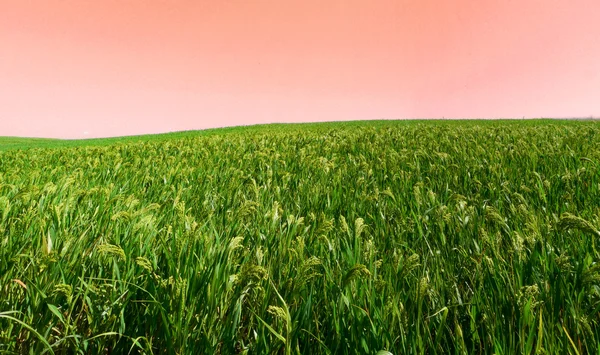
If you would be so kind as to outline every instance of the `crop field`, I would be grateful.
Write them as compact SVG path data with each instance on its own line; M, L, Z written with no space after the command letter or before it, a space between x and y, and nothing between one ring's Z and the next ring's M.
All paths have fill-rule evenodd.
M42 147L21 142L18 150L0 146L0 354L394 354L598 354L600 349L600 254L595 244L600 242L600 123L589 121L536 121L389 121L261 126L109 141L45 142Z

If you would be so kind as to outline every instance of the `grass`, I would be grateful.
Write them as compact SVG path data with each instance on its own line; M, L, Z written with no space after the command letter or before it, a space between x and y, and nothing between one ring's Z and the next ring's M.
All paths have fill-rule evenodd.
M106 140L24 142L10 143L0 139L0 276L0 353L59 353L234 354L360 353L427 354L598 353L600 341L600 255L595 245L600 235L600 126L593 121L389 121L257 126Z
M0 136L0 151L4 150L15 149L19 149L38 146L50 146L53 144L57 144L61 141L57 139L33 138L9 137Z
M323 130L339 128L341 124L345 128L369 126L374 127L401 126L414 124L433 125L437 124L466 126L474 124L482 126L496 125L500 123L508 125L529 126L548 123L572 124L578 122L571 120L544 119L528 120L514 120L507 120L406 120L395 121L385 120L355 121L338 122L298 123L285 123L261 124L246 126L240 126L173 132L169 133L140 135L104 138L70 139L27 138L17 137L8 137L0 136L0 151L13 150L20 150L38 148L54 148L83 147L87 146L94 147L108 146L123 143L148 142L157 142L169 140L235 133L247 134L256 132L265 133L272 131L284 130L296 127L309 128L313 130Z

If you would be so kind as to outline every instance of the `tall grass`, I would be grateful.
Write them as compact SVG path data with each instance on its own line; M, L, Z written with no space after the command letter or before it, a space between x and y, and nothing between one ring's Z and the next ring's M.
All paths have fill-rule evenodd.
M598 353L600 341L600 273L598 245L600 217L600 126L592 122L562 123L470 123L402 124L381 122L371 127L367 123L265 128L202 136L187 136L157 141L134 141L112 145L0 151L0 353L13 353L280 354L386 354L433 354Z

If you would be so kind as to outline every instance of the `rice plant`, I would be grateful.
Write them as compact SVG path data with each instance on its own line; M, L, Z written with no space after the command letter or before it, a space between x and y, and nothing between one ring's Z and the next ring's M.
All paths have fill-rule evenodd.
M380 121L364 122L264 126L131 139L87 142L49 142L26 149L0 149L0 353L97 354L120 353L161 354L575 354L598 353L600 346L600 254L596 245L600 234L600 127L596 122L536 121L450 122Z

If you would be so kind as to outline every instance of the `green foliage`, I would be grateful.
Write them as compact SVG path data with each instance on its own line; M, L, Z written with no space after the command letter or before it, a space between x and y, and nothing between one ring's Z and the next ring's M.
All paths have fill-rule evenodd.
M99 141L54 141L21 149L0 150L0 353L289 354L514 354L597 353L600 342L600 255L595 246L600 227L600 126L593 122L534 121L390 122L381 121L302 125L273 125Z

